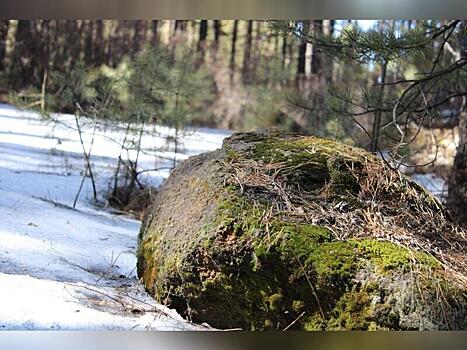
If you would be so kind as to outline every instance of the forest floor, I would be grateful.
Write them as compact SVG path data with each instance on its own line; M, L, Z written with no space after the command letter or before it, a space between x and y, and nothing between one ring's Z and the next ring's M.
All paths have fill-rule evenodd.
M146 292L136 276L136 258L135 253L140 222L119 214L104 204L124 138L124 126L95 127L92 122L82 123L83 139L86 149L92 144L91 162L95 177L98 196L97 206L94 202L90 178L86 176L83 188L74 209L73 203L83 178L84 168L83 151L73 115L53 115L50 120L45 120L35 113L22 111L8 105L0 104L0 329L17 330L87 330L108 329L137 330L206 330L209 326L197 325L185 320L174 311L156 303ZM139 168L147 170L162 168L161 170L144 172L143 181L157 187L168 175L173 159L182 160L189 156L218 148L229 132L215 129L188 130L184 135L177 154L173 153L173 147L165 147L174 130L162 127L148 126L142 140L143 150L139 158ZM414 179L436 194L442 189L443 181L429 174L419 175ZM137 137L136 131L131 137Z
M115 213L112 209L94 205L91 182L87 176L75 208L73 203L81 182L84 169L82 148L72 115L55 115L52 121L44 121L36 113L24 112L7 105L0 105L0 329L19 330L62 330L125 329L188 330L207 329L182 319L176 312L156 303L145 291L137 279L135 269L136 262L135 251L140 222ZM100 204L110 183L120 149L117 141L123 138L121 130L97 130L94 140L91 157ZM218 148L227 132L206 129L190 133L183 138L183 147L176 159ZM140 159L140 165L145 169L170 166L174 155L169 148L154 155L147 149ZM170 130L159 127L159 136L144 136L143 144L161 149ZM168 168L157 172L148 172L146 180L158 185L168 174ZM90 145L94 128L91 124L83 127L83 137L86 147Z

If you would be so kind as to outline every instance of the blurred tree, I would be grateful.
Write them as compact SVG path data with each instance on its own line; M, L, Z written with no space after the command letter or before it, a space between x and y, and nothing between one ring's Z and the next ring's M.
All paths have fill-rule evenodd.
M94 23L92 20L88 20L86 21L85 22L85 28L84 33L85 31L84 46L84 61L86 65L92 65L94 62L94 54L93 56L94 50L93 51L94 43Z
M231 47L229 64L230 72L230 80L232 81L233 79L236 67L235 61L236 55L237 41L238 25L239 21L235 20L233 25L232 36Z
M156 47L159 42L159 36L158 29L159 21L157 20L152 20L151 23L151 33L152 31L151 40L151 46Z
M245 84L249 84L252 82L251 69L251 57L252 43L253 21L249 20L248 22L247 20L246 42L244 48L243 64L242 71L242 75L243 81Z
M96 26L95 39L93 43L93 63L95 66L99 66L105 63L105 50L104 27L104 21L102 20L97 20L96 22Z
M459 141L449 182L448 204L452 212L459 222L467 226L467 94L464 89L462 96L459 118ZM460 26L459 43L460 59L464 64L467 63L467 21L463 20Z
M301 33L299 42L298 47L298 52L297 75L296 80L297 78L297 83L305 76L306 68L306 50L308 41L307 38L309 31L309 21L299 21L297 24Z
M12 61L14 62L10 70L11 83L13 87L18 89L26 86L34 75L34 57L36 45L34 38L32 22L27 20L19 20L17 26L14 44L14 48Z
M199 32L198 47L198 51L204 51L205 47L205 43L207 38L208 32L208 21L206 20L201 20L199 26Z
M4 59L5 61L6 46L6 42L9 26L9 20L0 20L0 71L3 71L5 68Z

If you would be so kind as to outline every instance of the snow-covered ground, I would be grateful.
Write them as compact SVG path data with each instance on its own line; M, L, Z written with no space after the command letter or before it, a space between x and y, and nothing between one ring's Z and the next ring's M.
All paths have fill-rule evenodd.
M444 201L447 195L448 191L447 183L444 179L434 174L428 173L426 174L415 174L411 176L412 180L413 180L419 184L424 187L431 193L440 200Z
M84 167L82 148L76 129L74 117L69 115L54 115L52 121L45 121L35 113L20 111L13 107L0 104L0 329L60 330L65 329L147 329L170 330L207 329L184 320L175 312L155 303L137 280L135 273L136 258L135 251L140 222L114 214L108 209L95 207L92 202L92 186L87 177L75 209L72 205L80 184ZM91 159L100 198L104 194L112 177L123 137L123 130L107 130L97 129L93 144ZM168 149L164 150L165 138L172 130L160 127L156 131L160 136L145 135L142 142L145 152L139 156L142 169L165 168L171 166L174 153ZM206 129L192 132L183 137L181 152L176 155L179 160L194 154L218 148L227 132ZM147 173L147 180L157 185L168 175L169 169ZM94 128L93 124L83 125L85 146L89 148Z

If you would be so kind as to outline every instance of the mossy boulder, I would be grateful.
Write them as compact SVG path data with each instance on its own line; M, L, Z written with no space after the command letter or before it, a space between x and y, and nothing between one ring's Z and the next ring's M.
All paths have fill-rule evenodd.
M327 140L272 131L270 132L236 134L226 139L220 150L189 158L176 168L161 188L147 213L140 232L138 248L138 274L153 297L197 323L206 322L217 328L326 330L331 329L463 329L467 327L465 257L466 233L450 222L442 206L423 189L363 150Z

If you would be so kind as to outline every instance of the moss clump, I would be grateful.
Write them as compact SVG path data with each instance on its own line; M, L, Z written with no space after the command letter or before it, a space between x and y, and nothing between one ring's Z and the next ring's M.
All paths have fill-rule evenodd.
M251 158L266 164L271 163L284 163L291 170L285 172L288 183L298 185L302 190L309 191L321 189L325 184L330 182L336 193L344 194L348 191L352 193L358 192L359 186L351 170L362 168L360 163L361 157L359 153L355 153L351 159L342 157L343 153L348 152L348 149L344 146L336 148L335 143L325 140L311 138L269 138L257 143L251 152Z
M374 238L384 228L392 230L371 208L383 208L387 220L401 216L399 209L387 206L392 200L415 216L420 215L414 208L423 207L427 211L423 197L413 197L405 203L400 199L417 193L402 180L383 183L384 179L373 179L371 173L382 174L382 165L376 158L360 150L317 138L272 133L268 135L245 134L235 135L226 141L223 150L191 158L176 169L160 191L141 231L138 253L138 273L153 297L196 322L206 322L218 328L269 329L404 329L459 328L464 314L461 288L450 283L440 262L429 253ZM440 285L426 282L434 279L446 284L446 300L450 300L449 313L446 317L433 305ZM401 222L394 223L397 230L409 230ZM411 227L421 231L423 227L410 222ZM417 310L430 310L417 318ZM412 297L421 292L419 299Z
M440 262L432 256L424 252L415 251L396 245L393 243L385 241L380 241L369 239L359 241L355 241L357 247L363 252L367 254L372 263L382 271L397 269L406 272L414 263L425 268L437 269L441 268Z

